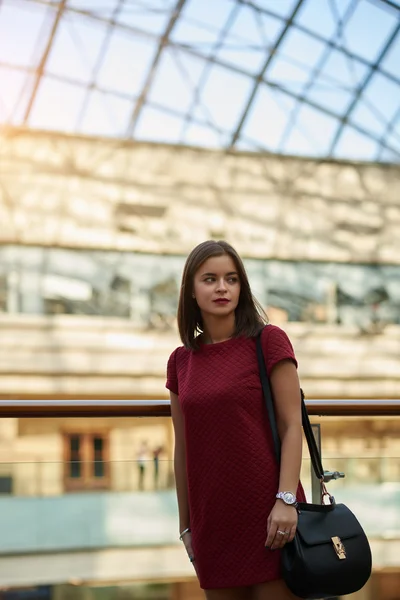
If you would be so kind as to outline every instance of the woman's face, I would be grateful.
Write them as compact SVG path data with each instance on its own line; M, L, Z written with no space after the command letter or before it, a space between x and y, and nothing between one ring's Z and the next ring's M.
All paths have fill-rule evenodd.
M225 317L235 311L239 301L240 292L241 286L236 266L232 258L225 253L224 255L208 259L203 263L195 274L193 292L199 307L203 315L223 316Z

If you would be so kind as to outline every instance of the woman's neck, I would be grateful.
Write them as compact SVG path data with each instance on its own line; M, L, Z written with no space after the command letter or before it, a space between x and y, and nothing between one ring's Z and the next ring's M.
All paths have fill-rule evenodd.
M235 322L234 318L230 318L225 320L217 319L204 319L203 317L204 328L202 336L203 343L208 344L218 343L225 341L229 339L234 335L235 331Z

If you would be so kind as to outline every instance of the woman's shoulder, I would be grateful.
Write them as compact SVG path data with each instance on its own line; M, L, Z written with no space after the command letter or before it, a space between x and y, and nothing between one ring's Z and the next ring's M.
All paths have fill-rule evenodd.
M173 350L170 355L168 361L170 363L172 362L176 364L177 363L185 357L189 355L190 351L185 346L181 345L180 345Z
M294 350L291 342L286 332L281 328L275 325L269 324L263 328L262 337L261 335L263 350L270 367L281 360L286 359L291 359L297 366Z
M280 327L276 325L269 323L263 328L261 336L263 340L269 339L270 340L289 340L288 334Z

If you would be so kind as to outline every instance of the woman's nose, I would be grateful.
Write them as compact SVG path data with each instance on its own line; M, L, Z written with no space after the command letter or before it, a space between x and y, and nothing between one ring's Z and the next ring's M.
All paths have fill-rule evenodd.
M226 291L226 283L224 279L220 279L222 280L218 280L218 284L217 287L218 291Z

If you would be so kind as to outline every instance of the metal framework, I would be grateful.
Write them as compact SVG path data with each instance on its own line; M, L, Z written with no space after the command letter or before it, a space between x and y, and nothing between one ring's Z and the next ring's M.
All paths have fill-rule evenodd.
M0 5L0 38L10 31L21 41L28 35L34 49L40 46L41 50L15 60L11 43L0 46L0 124L38 128L51 128L78 134L104 134L104 125L99 117L97 132L92 119L93 102L103 102L112 118L107 134L122 139L146 139L176 143L306 154L324 157L344 157L400 162L400 94L383 94L384 103L377 88L378 79L398 91L400 83L400 33L400 0L321 0L321 28L313 12L314 0L294 0L277 5L273 0L216 0L215 12L206 10L200 0L105 0L95 3L73 0L1 0ZM46 99L46 85L69 85L71 101L60 107L59 119L46 121L46 114L57 110ZM74 28L79 21L90 27L97 50L88 58ZM373 52L363 40L363 19L376 18L374 37L377 41ZM68 53L74 45L77 58L87 65L87 81L76 75L68 60ZM355 137L359 149L346 151L340 143L348 132ZM265 121L274 131L274 143L267 134L257 136L257 121ZM238 84L230 90L218 85L218 77L237 77ZM107 66L111 45L117 53L121 43L121 61ZM295 36L319 51L305 56ZM140 74L130 81L129 68L118 74L122 62ZM123 54L122 38L132 44L132 55ZM269 99L264 111L258 101L261 89ZM147 56L135 49L138 42L151 48ZM29 35L24 25L31 13L34 17ZM306 142L303 148L294 142L300 132ZM164 59L166 51L175 64L172 68ZM63 46L68 35L73 41L71 47ZM363 141L367 141L368 151L363 151ZM52 58L56 58L57 68L52 67ZM42 43L44 29L48 40ZM119 113L123 104L124 116Z

